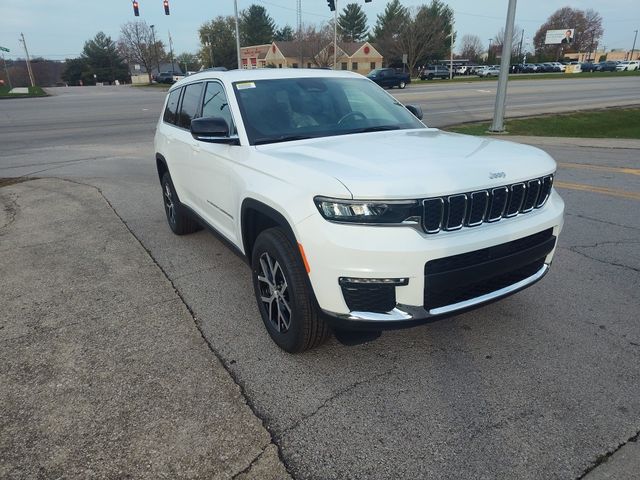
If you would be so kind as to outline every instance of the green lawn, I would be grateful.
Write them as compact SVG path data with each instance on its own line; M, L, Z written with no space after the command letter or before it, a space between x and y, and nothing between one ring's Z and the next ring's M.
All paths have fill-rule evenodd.
M12 94L8 92L11 90L8 86L0 86L0 97L14 98L35 97L43 96L47 96L47 94L42 88L38 86L34 87L29 87L29 94Z
M506 129L509 135L564 137L601 138L615 138L640 139L640 108L622 108L580 112L569 114L548 115L530 118L506 120ZM450 131L473 135L487 135L490 122L466 124L446 128Z
M597 78L635 76L640 77L640 70L635 71L609 72L584 72L576 74L551 73L529 74L511 74L508 80L527 80L550 79L560 80L571 79ZM428 80L412 79L412 83L416 83L420 84L425 83L452 82L468 82L497 81L497 77L482 78L478 77L457 76L451 80L447 79L441 80L440 79Z

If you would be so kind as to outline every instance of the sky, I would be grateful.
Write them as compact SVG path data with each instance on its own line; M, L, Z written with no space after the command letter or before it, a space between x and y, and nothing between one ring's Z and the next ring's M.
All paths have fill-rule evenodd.
M138 19L156 26L156 34L167 44L170 30L174 46L174 53L195 52L199 49L197 30L202 24L218 15L233 15L233 0L170 0L171 16L165 16L161 0L139 0L140 17L133 16L132 0L0 0L0 45L11 50L7 58L24 58L24 50L18 39L23 32L31 56L59 60L79 56L86 40L94 37L101 30L117 41L121 24ZM564 5L580 9L593 8L602 15L605 34L601 44L608 48L631 49L635 30L640 28L640 0L571 0ZM464 34L477 34L487 48L489 40L504 26L508 0L444 0L455 12L455 29L459 40ZM536 29L563 3L552 0L520 0L516 12L516 24L524 30L530 44ZM296 0L237 0L239 11L255 3L265 7L278 26L288 24L296 28ZM317 24L333 18L325 0L302 0L302 17L305 24ZM359 0L338 0L338 10L353 1L361 4L367 14L370 26L375 25L376 17L384 10L387 0L374 0L370 3ZM403 6L412 7L427 3L431 0L403 0ZM640 39L635 45L640 49Z

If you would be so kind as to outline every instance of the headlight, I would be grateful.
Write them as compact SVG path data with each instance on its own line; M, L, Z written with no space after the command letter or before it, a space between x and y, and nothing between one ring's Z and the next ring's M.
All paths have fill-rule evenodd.
M315 197L314 201L319 211L324 218L330 221L345 223L361 224L400 225L412 226L420 224L421 214L421 209L418 201L414 200L385 201L351 200L335 199L323 197Z

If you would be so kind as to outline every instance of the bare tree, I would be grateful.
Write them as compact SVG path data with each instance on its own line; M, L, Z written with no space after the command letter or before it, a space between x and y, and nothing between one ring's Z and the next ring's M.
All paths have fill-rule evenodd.
M135 22L129 22L121 26L121 35L118 42L118 47L121 54L131 63L141 64L145 69L148 75L150 84L152 79L151 72L156 64L158 64L161 58L161 53L164 54L164 47L161 41L154 44L154 38L152 30L146 22L142 21Z
M461 57L465 59L471 60L473 62L479 62L483 55L485 51L480 37L476 35L467 34L462 37L461 42L462 43L461 50Z
M600 41L604 32L602 25L602 18L599 13L591 9L585 10L581 10L569 7L564 7L557 10L549 17L545 23L540 26L534 37L534 43L536 54L540 57L552 58L559 56L560 52L565 48L561 45L545 45L545 39L547 30L558 29L575 29L573 42L569 48L579 52L592 52Z
M303 56L312 60L316 67L333 67L333 62L334 58L333 51L333 22L328 22L321 25L319 28L314 25L307 25L302 29L300 39L303 51ZM296 33L296 41L298 39Z

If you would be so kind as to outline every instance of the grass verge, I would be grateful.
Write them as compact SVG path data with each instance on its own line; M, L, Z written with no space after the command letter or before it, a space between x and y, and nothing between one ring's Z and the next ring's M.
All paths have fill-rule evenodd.
M130 86L137 88L141 88L145 87L146 88L153 88L162 90L166 91L172 86L169 84L148 83L144 84L133 84Z
M509 74L509 81L516 80L531 80L552 79L556 80L577 79L599 78L610 77L624 77L631 76L640 77L640 70L636 71L606 72L584 72L576 74L552 73L526 74ZM476 82L497 81L497 77L482 78L478 77L456 76L452 80L446 79L441 80L435 79L430 81L428 80L412 79L412 83L420 84L425 83L456 82L462 83L467 82Z
M49 96L42 88L38 86L32 87L28 87L30 93L26 94L20 94L10 93L11 89L7 86L0 86L0 98L17 98L40 97Z
M567 114L548 115L537 117L507 120L506 125L507 134L513 135L559 137L640 139L640 106L631 108L616 108L592 111L586 111ZM483 122L447 127L448 131L473 135L488 135L489 122Z

